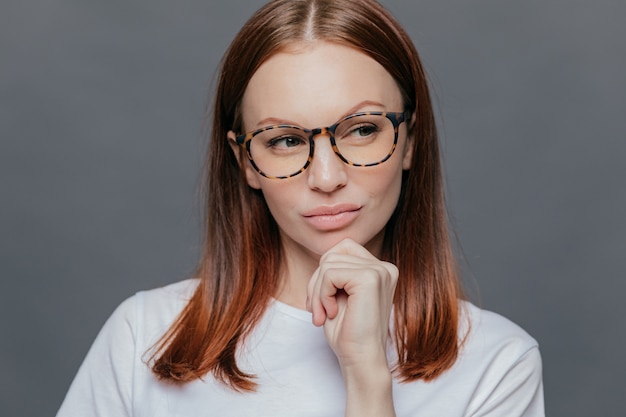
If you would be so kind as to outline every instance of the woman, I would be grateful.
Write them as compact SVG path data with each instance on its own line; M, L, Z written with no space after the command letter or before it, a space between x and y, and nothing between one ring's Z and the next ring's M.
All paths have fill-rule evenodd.
M543 416L541 362L536 342L510 321L464 303L448 238L437 139L425 76L412 42L392 16L373 0L278 0L259 10L240 31L223 59L214 108L212 132L206 172L206 242L196 279L137 294L122 304L105 325L80 370L58 415L103 416L413 416Z

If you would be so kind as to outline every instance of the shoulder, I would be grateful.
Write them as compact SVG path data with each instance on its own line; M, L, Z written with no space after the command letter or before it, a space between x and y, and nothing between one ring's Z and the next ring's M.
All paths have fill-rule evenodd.
M118 333L123 332L132 336L134 342L140 344L144 343L148 344L152 343L161 336L175 320L188 302L198 285L199 279L189 279L161 287L138 292L121 303L111 315L103 329Z
M196 289L199 283L199 279L189 279L153 289L139 292L129 299L133 301L139 310L144 310L152 314L157 314L166 316L179 313L189 301Z
M460 302L461 310L462 320L468 322L470 326L469 331L475 336L487 338L491 340L514 340L533 345L537 345L536 340L529 335L525 330L515 323L507 318L497 313L479 308L473 304L467 301Z
M466 327L461 335L463 342L455 368L474 388L469 408L475 410L500 410L493 415L509 416L514 415L543 416L542 362L537 341L518 325L498 314L480 309L468 302L462 302L462 326Z
M538 342L532 337L522 328L510 320L494 312L483 310L468 302L461 302L461 337L465 337L465 342L468 346L466 347L485 353L489 352L494 353L505 351L513 355L517 354L521 355L530 350L538 348Z
M134 390L135 384L152 384L154 379L149 368L143 359L148 351L160 338L180 313L198 285L199 280L186 280L160 288L139 292L122 302L108 319L92 345L71 386L60 410L57 416L96 415L108 415L121 416L132 415Z
M140 291L128 298L119 305L112 316L130 316L137 313L137 311L147 310L151 313L156 313L167 316L173 312L178 313L187 303L193 294L199 283L199 279L189 279L152 289Z

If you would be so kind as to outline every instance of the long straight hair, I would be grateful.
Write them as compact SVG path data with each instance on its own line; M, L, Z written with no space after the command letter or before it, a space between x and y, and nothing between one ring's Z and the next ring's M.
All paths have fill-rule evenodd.
M236 390L251 391L255 389L254 376L240 370L236 361L237 348L260 320L281 283L278 278L283 254L278 228L260 192L248 186L243 171L227 141L227 131L242 132L240 104L248 83L255 72L268 58L297 41L326 41L339 43L363 52L381 64L397 82L403 97L405 109L416 115L408 130L414 148L411 168L404 172L399 202L385 229L382 258L398 266L399 276L394 303L394 339L399 359L394 371L402 381L431 380L452 366L458 354L458 301L462 296L448 234L437 134L426 77L412 41L394 18L378 2L366 0L277 0L269 3L252 16L235 38L223 58L213 109L212 127L205 171L205 244L197 272L200 282L194 294L178 318L156 346L150 361L154 373L161 379L181 383L201 378L208 373Z

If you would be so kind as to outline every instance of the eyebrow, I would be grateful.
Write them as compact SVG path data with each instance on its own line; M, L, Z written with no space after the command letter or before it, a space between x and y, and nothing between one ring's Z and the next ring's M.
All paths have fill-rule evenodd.
M371 100L365 100L360 102L346 111L343 115L342 115L336 120L340 120L352 114L359 112L360 109L367 106L375 106L380 107L384 109L386 106L379 102ZM269 117L263 119L257 123L256 127L258 128L271 125L283 124L301 126L300 124L290 120L286 119L282 119L274 117Z

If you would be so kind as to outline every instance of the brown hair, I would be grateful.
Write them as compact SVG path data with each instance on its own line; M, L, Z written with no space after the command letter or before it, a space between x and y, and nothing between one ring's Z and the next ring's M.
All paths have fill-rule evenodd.
M200 378L210 372L218 379L237 390L255 389L254 376L241 371L235 362L237 347L258 322L281 284L278 280L282 251L278 229L261 194L248 186L241 168L226 139L228 130L241 131L240 103L249 80L263 62L291 43L298 41L323 40L337 42L357 49L375 59L393 76L402 92L405 108L415 114L415 122L409 131L414 146L412 167L403 174L402 189L398 205L385 230L383 258L395 264L400 270L394 305L394 337L399 357L396 372L402 380L433 379L452 366L458 354L458 299L462 297L448 235L437 134L426 79L415 47L406 33L389 13L377 2L366 0L276 0L261 8L241 29L223 58L213 110L213 119L206 170L205 238L204 251L197 271L200 281L198 288L176 321L160 341L152 358L152 369L159 378L176 382L185 382Z

